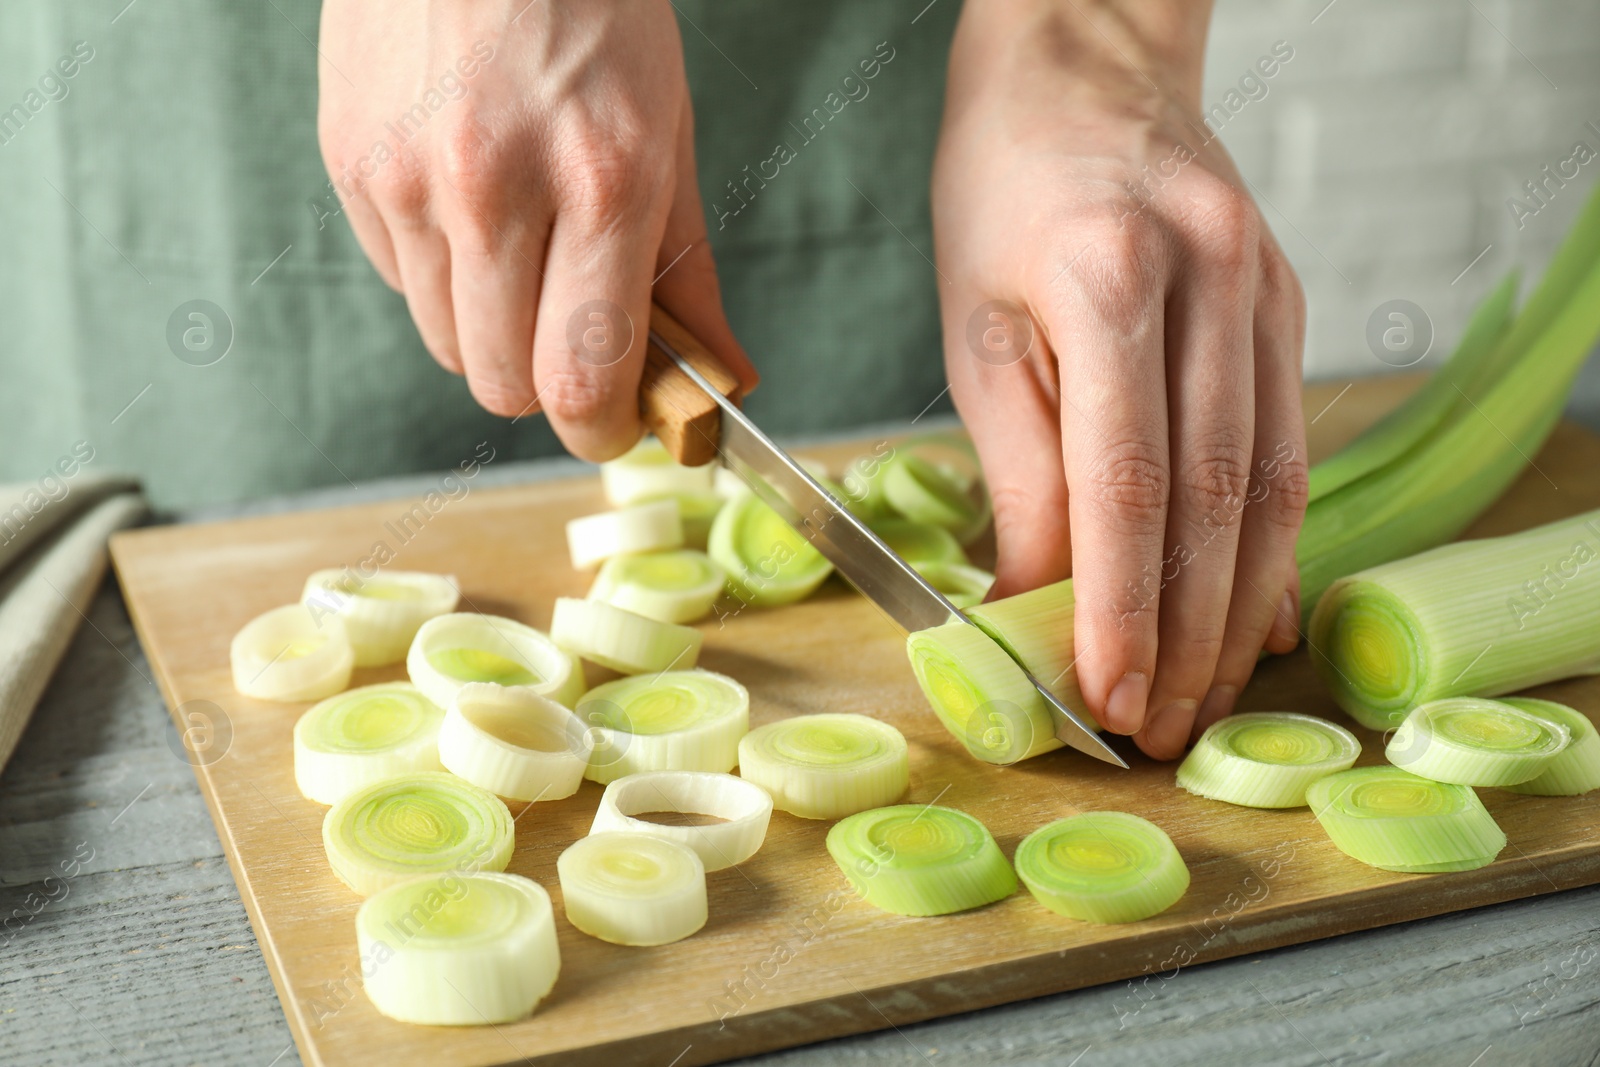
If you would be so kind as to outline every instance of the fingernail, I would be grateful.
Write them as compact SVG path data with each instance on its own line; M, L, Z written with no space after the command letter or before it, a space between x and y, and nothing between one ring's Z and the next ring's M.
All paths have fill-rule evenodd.
M1135 671L1125 674L1113 689L1106 704L1106 727L1116 733L1127 735L1135 734L1143 724L1149 692L1149 679L1144 673Z
M1194 727L1200 731L1227 716L1232 710L1238 694L1235 687L1228 685L1220 685L1212 687L1200 705Z
M1282 596L1272 628L1273 637L1292 646L1298 641L1298 630L1299 612L1292 593L1286 590Z
M1197 703L1192 700L1180 700L1172 703L1160 710L1150 721L1146 730L1146 736L1149 747L1160 753L1169 754L1166 758L1180 754L1187 742L1194 719Z

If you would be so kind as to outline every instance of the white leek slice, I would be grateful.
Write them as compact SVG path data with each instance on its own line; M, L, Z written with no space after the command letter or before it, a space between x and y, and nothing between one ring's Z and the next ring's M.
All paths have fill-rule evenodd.
M1471 786L1508 786L1528 781L1540 775L1572 739L1568 728L1560 723L1500 701L1480 698L1456 697L1431 701L1414 708L1396 729L1384 751L1391 764L1435 781Z
M657 621L601 601L570 598L557 598L552 616L551 635L558 646L576 655L621 673L632 674L691 668L697 661L703 638L701 632L691 628Z
M738 761L741 738L748 732L749 696L744 686L723 675L696 669L627 677L597 686L580 698L575 711L594 739L586 776L602 785L641 771L666 770L730 771Z
M765 607L794 603L811 594L831 574L833 566L808 540L752 492L730 498L713 521L707 552L725 571L729 590L745 603Z
M582 570L617 555L677 548L685 543L678 503L668 498L571 520L566 527L570 555L574 568Z
M348 568L315 571L307 580L301 599L315 615L337 614L343 622L353 650L357 667L383 666L403 661L419 627L431 618L454 611L459 599L459 591L452 576L421 572L384 571L364 579Z
M1431 873L1474 869L1491 863L1507 842L1505 836L1471 787L1433 781L1390 765L1351 769L1319 779L1307 789L1307 803L1333 843L1353 859L1381 869L1411 873Z
M973 816L959 810L928 804L901 804L853 814L833 825L826 837L827 850L853 888L867 903L893 914L920 916L945 915L981 906L1009 897L1017 887L1017 877L987 828Z
M739 776L766 789L779 809L806 819L833 819L893 803L909 788L908 747L902 733L887 723L859 714L830 713L794 717L765 725L747 734L738 746Z
M684 493L708 493L712 492L715 467L709 464L696 467L683 466L676 461L661 442L652 436L646 436L628 452L613 460L599 464L602 483L608 501L615 507L624 507L649 500Z
M444 712L410 683L398 682L361 687L327 698L306 711L296 723L293 736L295 780L303 796L329 806L356 790L391 777L416 772L441 770L437 740Z
M269 701L288 702L319 700L348 688L355 657L341 619L330 614L317 619L305 605L299 603L275 608L251 620L231 639L230 659L235 690L246 696Z
M614 557L602 565L587 599L600 600L657 621L678 624L693 622L706 616L724 589L725 573L705 553L690 549L682 549Z
M638 502L645 503L655 500L673 500L678 506L684 546L702 551L707 547L711 527L717 514L726 500L720 493L712 492L678 492L668 496L647 498Z
M774 805L770 795L759 786L729 774L689 771L651 771L619 778L607 785L591 828L591 834L621 831L658 837L687 846L697 854L707 871L716 871L742 863L761 847ZM702 825L669 824L636 817L650 812L705 816L718 821Z
M1284 712L1236 713L1213 724L1206 730L1176 772L1177 786L1199 796L1243 806L1261 808L1286 808L1304 806L1306 789L1317 779L1352 767L1362 748L1354 735L1336 724L1312 716Z
M430 620L420 628L406 659L410 680L440 707L449 707L461 687L472 682L524 688L570 707L585 688L582 672L575 660L544 633L511 619L471 613L453 613Z
M363 981L365 992L379 1012L400 1022L429 1025L479 1025L510 1022L527 1015L553 988L561 965L550 897L541 885L510 873L450 873L413 878L372 895L360 907L355 921L360 959L373 962Z
M514 842L513 820L505 804L489 792L445 772L422 772L388 779L349 794L328 810L323 823L323 842L332 873L362 897L422 874L442 874L453 871L501 871L509 864Z
M1190 884L1190 872L1169 836L1151 822L1126 812L1105 811L1084 813L1059 820L1029 834L1018 847L1014 859L1017 875L1041 904L1060 915L1096 923L1123 923L1141 920L1167 910L1185 894Z
M980 605L995 581L995 575L968 564L941 562L912 563L915 569L956 608L963 610Z
M1513 706L1565 726L1571 734L1571 741L1538 776L1528 781L1507 787L1511 791L1530 795L1557 796L1578 795L1600 787L1600 735L1591 719L1575 709L1555 702L1533 698L1503 697L1502 701Z
M948 530L932 524L916 522L898 517L886 517L869 520L868 525L891 550L913 566L929 564L966 564L968 559L962 546Z
M648 946L667 944L689 936L702 928L708 916L705 868L696 852L683 844L648 834L608 832L581 838L558 857L557 868L567 918L577 929L599 939L619 945Z
M465 780L500 796L526 802L558 800L572 795L582 782L592 743L580 720L567 707L527 690L473 682L462 687L446 713L438 737L439 758L445 768Z

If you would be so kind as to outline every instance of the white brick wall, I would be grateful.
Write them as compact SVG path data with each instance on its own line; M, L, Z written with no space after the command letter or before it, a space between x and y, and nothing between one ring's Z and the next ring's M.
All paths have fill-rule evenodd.
M1387 369L1366 349L1365 321L1377 305L1392 298L1408 298L1426 309L1435 326L1434 360L1450 350L1475 302L1513 265L1535 280L1600 175L1598 158L1519 231L1505 203L1544 167L1568 156L1579 138L1600 152L1600 135L1584 124L1600 125L1600 3L1595 0L1338 0L1325 9L1328 0L1219 0L1208 55L1205 102L1216 103L1277 40L1290 42L1296 55L1269 84L1270 94L1245 106L1223 129L1222 139L1267 201L1262 210L1302 278L1310 306L1305 368L1310 379L1351 377ZM1600 359L1579 386L1580 413L1600 424ZM1489 251L1458 281L1452 282L1489 245Z

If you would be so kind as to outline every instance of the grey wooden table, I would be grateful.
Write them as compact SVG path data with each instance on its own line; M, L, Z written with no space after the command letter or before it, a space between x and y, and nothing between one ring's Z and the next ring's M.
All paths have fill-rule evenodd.
M214 829L114 584L108 580L0 783L0 1064L286 1066L299 1060ZM1123 983L772 1054L750 1062L772 1067L870 1063L877 1067L981 1063L988 1065L1316 1065L1391 1064L1473 1067L1600 1065L1600 887L1591 887L1192 968L1137 987ZM309 494L186 518L332 505L413 492L427 481L419 478ZM485 481L511 482L573 471L571 462L547 462L484 472ZM668 1067L675 1049L663 1049L660 1067Z

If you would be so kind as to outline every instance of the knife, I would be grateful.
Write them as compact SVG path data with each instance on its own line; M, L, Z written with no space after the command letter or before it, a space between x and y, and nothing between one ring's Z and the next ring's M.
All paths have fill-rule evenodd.
M756 494L823 554L844 577L905 631L914 632L957 620L974 626L969 619L748 418L737 405L739 385L725 367L679 323L657 305L652 307L646 364L641 379L641 417L679 462L697 466L719 456ZM1059 700L1019 663L1050 709L1059 739L1074 749L1126 769L1128 765L1084 720Z

